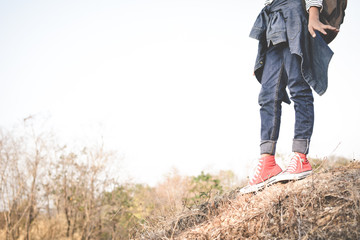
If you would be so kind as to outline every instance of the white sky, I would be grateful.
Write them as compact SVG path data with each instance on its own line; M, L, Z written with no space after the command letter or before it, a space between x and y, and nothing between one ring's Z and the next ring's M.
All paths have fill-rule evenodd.
M9 128L31 114L46 116L58 135L67 142L85 143L103 136L106 145L124 155L122 166L134 180L154 184L175 166L183 174L196 175L202 170L213 171L231 169L242 177L247 176L249 163L258 157L259 149L260 123L257 100L260 86L252 75L258 42L248 37L251 27L263 5L263 0L242 1L238 0L132 0L78 1L73 0L49 1L8 1L0 0L0 126ZM315 98L316 120L310 156L323 157L328 155L341 143L334 154L360 159L360 115L359 98L360 80L358 76L360 5L360 1L349 1L345 22L337 39L330 46L335 53L330 66L328 91L324 96ZM281 131L278 146L279 153L288 154L291 150L293 131L293 106L284 105Z

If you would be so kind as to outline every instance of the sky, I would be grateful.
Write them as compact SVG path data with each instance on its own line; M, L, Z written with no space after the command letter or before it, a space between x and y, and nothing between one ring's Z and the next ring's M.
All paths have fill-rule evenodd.
M257 41L248 37L251 27L264 4L263 0L242 1L229 0L118 0L6 1L0 0L0 127L9 129L31 114L49 122L56 135L65 142L81 145L102 138L106 146L121 154L121 170L134 181L154 185L175 167L183 175L198 175L201 171L214 172L221 170L232 170L241 178L247 176L259 154L260 128L259 106L257 102L260 85L252 75L257 49ZM330 46L335 53L329 67L329 88L323 96L315 96L315 125L309 156L323 158L333 154L360 160L360 120L359 93L360 85L357 62L360 51L359 47L360 1L349 1L345 19L338 36ZM283 105L282 122L277 150L285 156L291 152L294 120L293 105Z

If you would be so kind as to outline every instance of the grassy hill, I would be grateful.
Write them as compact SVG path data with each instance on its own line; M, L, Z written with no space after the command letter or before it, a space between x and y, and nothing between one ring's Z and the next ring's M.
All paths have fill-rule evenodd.
M360 162L353 162L345 166L328 169L321 168L309 177L301 181L275 184L255 194L239 195L237 189L203 204L197 208L186 211L175 218L166 226L153 232L144 234L141 238L146 239L222 239L360 239Z

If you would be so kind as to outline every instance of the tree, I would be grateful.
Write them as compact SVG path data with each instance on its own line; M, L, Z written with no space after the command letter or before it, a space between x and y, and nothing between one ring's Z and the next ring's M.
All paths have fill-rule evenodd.
M220 180L217 178L208 173L206 174L202 171L200 175L193 177L192 177L191 181L190 196L184 199L184 202L186 206L190 207L194 205L198 205L209 200L215 193L220 194L223 192L223 188L220 184Z

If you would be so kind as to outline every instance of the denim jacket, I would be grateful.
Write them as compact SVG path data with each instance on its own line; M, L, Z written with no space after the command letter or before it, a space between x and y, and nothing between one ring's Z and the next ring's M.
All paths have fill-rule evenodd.
M272 4L265 6L258 16L250 33L250 37L259 40L259 46L254 71L257 80L261 83L262 76L266 52L271 43L275 45L282 42L287 42L289 46L291 53L298 55L301 59L301 68L302 74L306 82L320 95L324 94L328 85L328 66L333 55L333 52L322 38L318 32L315 38L311 37L308 31L308 21L306 13L303 8L302 0L275 0ZM289 102L288 98L286 102Z

